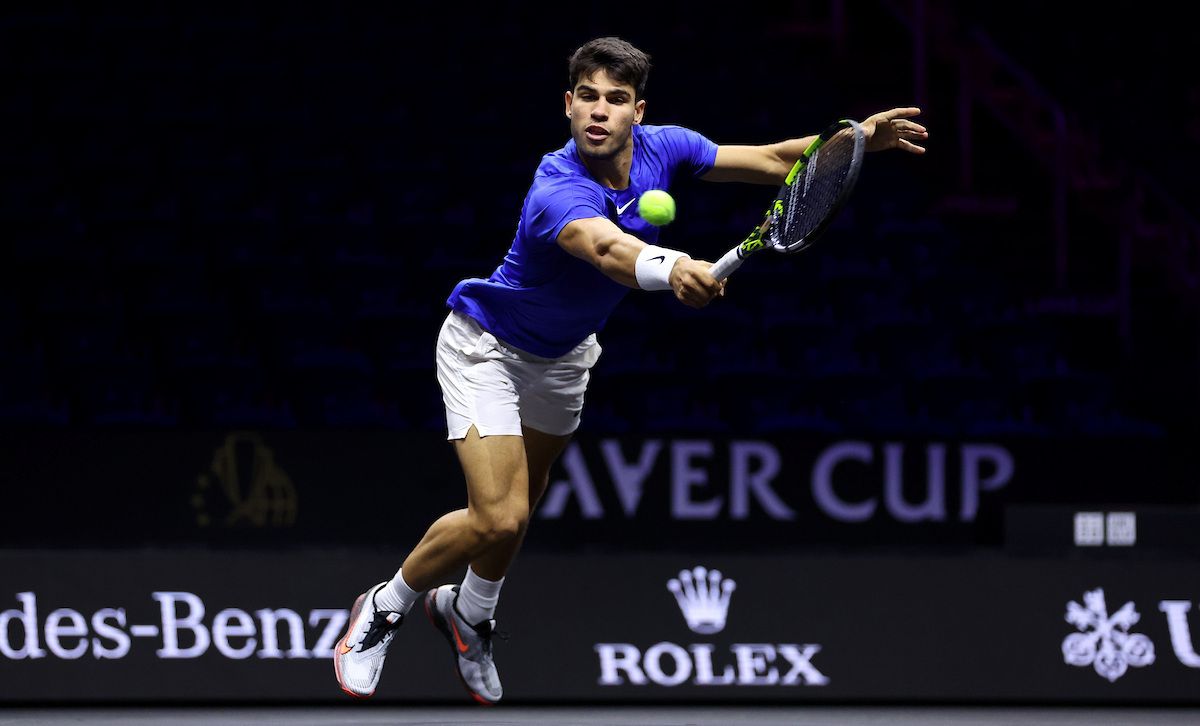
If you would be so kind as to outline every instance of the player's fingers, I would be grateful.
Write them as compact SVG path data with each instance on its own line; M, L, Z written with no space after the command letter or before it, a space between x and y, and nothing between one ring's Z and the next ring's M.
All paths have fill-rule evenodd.
M687 286L683 291L683 297L691 307L702 308L709 303L717 293L715 288L711 290L705 286L697 285L693 286ZM718 283L717 289L720 288Z
M898 148L911 153L920 154L926 153L926 149L901 138L898 142Z
M707 270L701 269L690 271L683 279L682 283L693 290L705 292L711 295L715 294L720 284Z
M703 296L698 291L692 280L686 278L681 281L678 289L676 292L677 299L686 304L692 307L698 307Z
M697 281L702 289L711 296L716 294L720 289L722 283L707 272L697 275Z
M898 107L885 112L884 115L887 119L906 118L918 115L921 113L921 109L917 107Z

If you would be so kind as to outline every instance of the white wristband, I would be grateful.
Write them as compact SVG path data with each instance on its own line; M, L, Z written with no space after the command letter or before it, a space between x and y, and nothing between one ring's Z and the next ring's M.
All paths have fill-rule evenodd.
M635 265L635 274L639 287L644 290L670 290L669 276L674 265L679 258L691 258L686 253L652 245L646 245L638 255Z

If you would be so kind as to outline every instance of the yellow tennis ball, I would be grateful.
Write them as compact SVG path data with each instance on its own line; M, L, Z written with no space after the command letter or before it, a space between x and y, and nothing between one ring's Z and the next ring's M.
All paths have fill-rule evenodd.
M655 226L665 225L674 220L676 212L675 201L667 191L656 189L651 189L642 194L638 202L638 214L649 223Z

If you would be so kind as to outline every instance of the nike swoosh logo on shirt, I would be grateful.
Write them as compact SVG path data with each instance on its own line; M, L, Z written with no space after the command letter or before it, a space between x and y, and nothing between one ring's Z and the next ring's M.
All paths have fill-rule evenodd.
M629 208L633 204L636 199L631 199L622 206L617 207L618 216L619 215L623 214L625 210Z

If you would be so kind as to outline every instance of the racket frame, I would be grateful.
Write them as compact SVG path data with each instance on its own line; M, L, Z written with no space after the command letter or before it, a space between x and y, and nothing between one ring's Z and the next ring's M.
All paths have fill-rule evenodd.
M739 267L747 257L765 247L769 247L780 253L790 254L807 248L821 236L835 218L856 184L865 150L865 134L857 122L850 119L842 119L827 127L808 146L786 175L784 184L780 187L762 222L739 244L731 249L710 268L711 275L722 280ZM837 133L846 128L853 128L855 145L849 172L844 180L838 197L825 215L821 223L804 237L789 245L784 245L771 241L771 231L784 212L783 199L787 196L789 189L797 180L821 147Z

